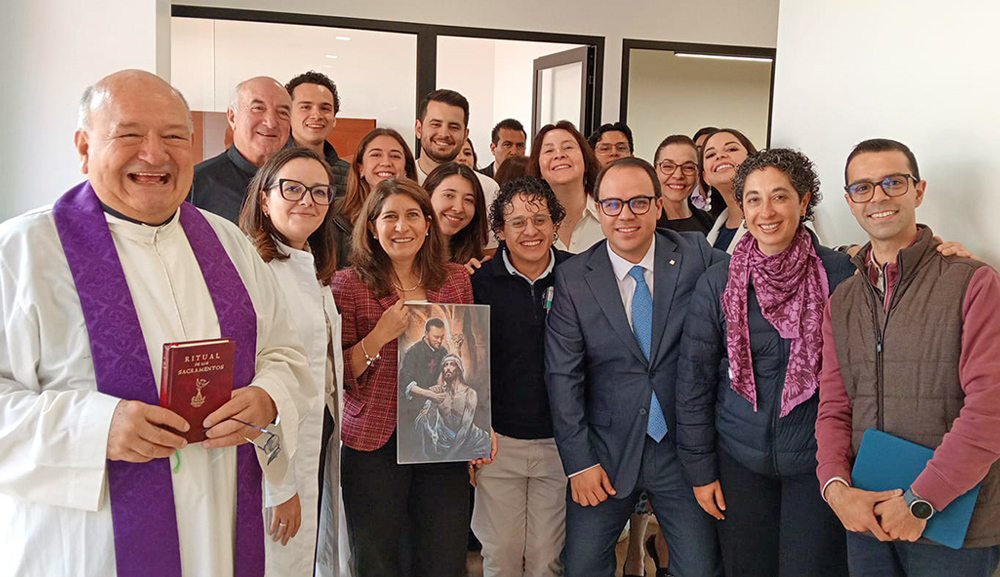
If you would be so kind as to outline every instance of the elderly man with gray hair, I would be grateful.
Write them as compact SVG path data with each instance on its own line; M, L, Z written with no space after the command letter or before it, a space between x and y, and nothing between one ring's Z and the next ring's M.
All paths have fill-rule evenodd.
M63 194L51 207L40 208L0 224L0 458L0 537L4 554L0 575L175 576L183 575L260 576L264 575L264 523L262 513L262 473L277 481L296 447L298 417L314 400L307 361L272 273L236 226L184 202L193 175L191 114L182 96L166 82L146 71L126 70L107 76L85 92L75 142L86 179ZM159 405L164 344L222 338L236 341L231 382L219 381L225 403L198 423ZM207 440L189 443L180 433L204 430Z
M248 185L258 169L276 152L282 149L289 140L291 117L291 98L283 86L273 78L262 76L246 80L236 85L227 113L227 119L233 134L233 143L227 150L212 158L199 163L195 168L193 185L190 192L189 200L198 207L221 216L236 224L247 192Z

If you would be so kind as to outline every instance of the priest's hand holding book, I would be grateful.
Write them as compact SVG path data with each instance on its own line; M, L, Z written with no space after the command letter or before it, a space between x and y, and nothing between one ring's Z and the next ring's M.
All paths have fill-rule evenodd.
M255 439L262 434L259 428L265 427L277 418L277 408L270 396L261 388L250 385L232 391L232 398L221 407L209 415L203 422L208 439L204 443L205 448L233 446ZM242 423L248 423L258 428L248 426Z
M176 413L166 408L137 401L123 399L117 404L111 420L107 446L107 459L112 460L142 463L155 458L163 458L172 455L175 450L186 446L187 442L183 437L162 427L166 426L178 431L186 432L189 428L187 421Z

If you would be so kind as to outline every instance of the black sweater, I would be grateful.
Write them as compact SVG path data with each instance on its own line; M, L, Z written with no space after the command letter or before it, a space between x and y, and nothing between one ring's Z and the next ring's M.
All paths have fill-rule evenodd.
M511 274L506 268L503 257L506 246L501 244L494 258L485 263L471 278L475 303L490 305L491 382L492 426L499 434L520 439L540 439L553 437L553 427L548 396L544 378L544 338L546 313L545 298L547 290L554 282L554 274L550 273L537 279L533 285L521 276ZM555 249L555 261L557 265L573 255Z

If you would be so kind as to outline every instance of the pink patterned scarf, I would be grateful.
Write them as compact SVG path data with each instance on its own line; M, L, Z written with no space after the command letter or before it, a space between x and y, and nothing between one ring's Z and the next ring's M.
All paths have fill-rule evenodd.
M751 355L748 310L748 293L751 277L764 318L776 329L782 338L791 340L789 358L782 395L780 416L784 417L796 406L811 397L818 388L822 345L822 318L829 291L827 274L813 244L811 234L801 224L792 243L780 253L768 256L759 251L755 237L748 234L739 241L730 260L728 281L721 299L727 325L727 345L732 389L752 403L757 411L756 388Z

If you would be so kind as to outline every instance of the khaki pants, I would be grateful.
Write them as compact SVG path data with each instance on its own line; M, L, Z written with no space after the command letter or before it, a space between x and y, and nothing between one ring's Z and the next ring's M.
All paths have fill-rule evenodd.
M554 439L524 440L498 435L498 451L496 460L478 470L472 528L482 545L484 575L501 577L522 576L538 577L562 575L560 556L565 538L566 489L567 479L561 464Z

